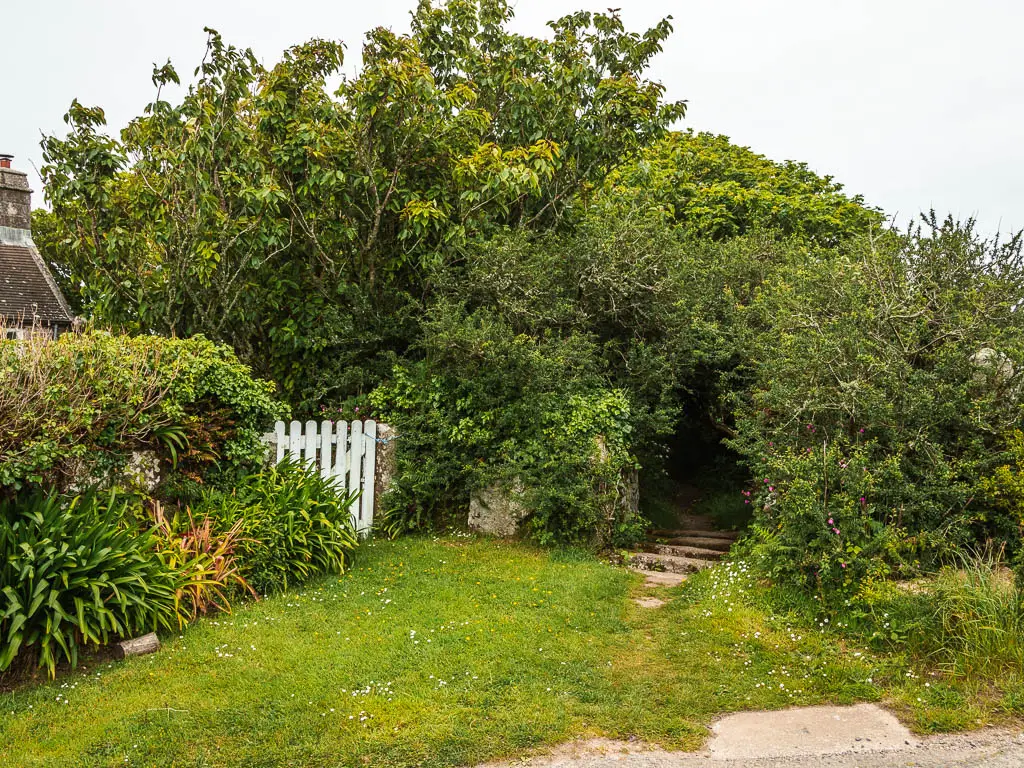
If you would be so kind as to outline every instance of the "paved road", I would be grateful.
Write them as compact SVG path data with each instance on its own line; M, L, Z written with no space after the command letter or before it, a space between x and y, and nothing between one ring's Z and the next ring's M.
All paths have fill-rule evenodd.
M915 736L888 711L872 703L843 707L819 706L764 712L742 712L724 716L711 727L712 735L703 753L668 752L646 748L643 744L598 739L566 745L549 755L479 768L512 768L516 766L535 768L1024 768L1024 734L1019 730L985 729L971 733L920 738Z
M593 749L566 750L563 754L521 762L502 764L502 768L516 766L535 768L1021 768L1024 764L1024 736L999 731L959 736L929 738L919 745L895 751L795 756L781 758L721 759L708 754L672 753L658 751L623 753L629 746L605 742Z

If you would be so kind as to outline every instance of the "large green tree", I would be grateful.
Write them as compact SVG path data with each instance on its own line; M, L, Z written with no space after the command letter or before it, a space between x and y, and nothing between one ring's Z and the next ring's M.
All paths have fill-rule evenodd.
M117 138L106 133L103 110L74 103L68 113L69 136L44 140L44 181L55 219L46 239L47 250L65 265L69 285L81 286L81 304L100 322L136 331L188 335L202 333L233 346L261 372L277 380L293 402L311 405L369 389L413 340L439 271L457 270L468 246L505 227L539 230L568 226L577 215L581 198L685 113L683 102L665 103L661 86L643 74L671 30L667 19L641 35L627 32L617 14L578 13L552 22L549 40L516 34L507 29L512 13L505 0L452 0L442 5L421 1L407 36L378 27L366 36L362 70L331 94L324 85L342 63L342 44L318 39L288 50L272 70L261 67L251 52L228 46L214 30L193 84L179 104L162 99L162 88L179 80L170 63L153 71L157 97Z

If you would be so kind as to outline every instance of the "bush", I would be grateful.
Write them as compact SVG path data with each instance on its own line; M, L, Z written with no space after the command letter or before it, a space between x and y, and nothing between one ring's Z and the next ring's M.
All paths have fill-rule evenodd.
M760 571L776 579L793 579L827 593L837 590L848 592L865 578L886 576L901 544L895 528L888 527L875 508L876 486L886 481L884 467L872 465L869 452L862 446L851 446L844 451L839 445L824 444L813 450L789 447L771 448L756 465L762 475L753 489L744 490L745 501L758 503L752 535L740 545L739 551L760 562Z
M191 510L195 519L211 521L213 530L222 536L237 533L238 537L232 549L233 561L246 585L261 594L275 592L318 575L342 572L347 559L357 543L349 508L357 495L341 493L332 480L324 478L315 470L286 461L245 478L230 494L211 489Z
M57 342L37 339L26 342L0 341L0 465L0 494L9 494L30 483L63 488L121 476L135 451L155 450L167 468L176 466L181 476L197 481L245 475L261 463L266 451L259 437L283 410L272 398L273 385L252 377L231 350L198 337L185 340L147 336L129 337L100 332L63 335Z
M498 484L510 490L521 489L522 503L529 512L528 528L540 542L608 543L627 522L616 507L624 472L636 465L629 450L630 404L624 393L613 388L600 371L594 345L588 338L577 334L537 338L515 333L504 321L483 310L469 315L461 305L441 304L434 310L422 347L424 362L396 367L392 381L370 395L377 412L401 433L397 486L387 499L389 524L398 529L414 527L447 514L465 515L471 492Z
M0 503L0 671L7 669L20 652L35 654L52 677L59 662L66 660L76 664L79 646L102 643L159 628L177 628L184 620L178 598L179 591L187 586L188 578L160 559L156 538L150 533L124 529L121 524L129 515L123 503L89 494L66 501L54 495L35 493L17 500Z
M984 242L966 225L927 219L926 229L853 242L835 252L793 251L766 276L759 290L737 317L737 336L747 359L733 379L747 382L732 395L736 408L736 434L730 445L742 454L756 482L750 492L760 524L777 547L769 552L774 574L809 586L824 578L833 587L851 587L876 567L879 555L892 564L933 564L991 536L1010 537L1011 548L1019 547L1019 518L987 501L984 480L1008 459L1005 435L1020 422L1024 332L1017 309L1024 280L1019 239L1003 245Z

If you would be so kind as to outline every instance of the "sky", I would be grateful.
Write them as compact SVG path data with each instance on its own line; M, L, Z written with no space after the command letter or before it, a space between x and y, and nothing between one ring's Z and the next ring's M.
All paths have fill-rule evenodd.
M670 14L676 31L652 65L650 77L665 84L667 98L689 101L688 117L678 127L720 133L775 160L801 160L817 172L831 176L902 223L928 208L962 217L975 216L986 235L1024 228L1024 44L1024 4L1016 0L692 0L517 0L514 30L535 35L546 34L545 21L579 9L600 11L617 4L628 29L641 31ZM271 66L286 47L313 37L343 40L348 48L345 72L355 73L364 32L379 25L406 32L415 0L243 0L181 0L159 4L134 0L49 0L3 4L0 16L0 152L15 154L14 166L28 172L36 190L42 187L34 168L41 164L40 135L64 133L63 116L72 100L104 108L111 130L118 131L152 99L151 65L171 60L184 80L203 56L206 25L219 30L230 44L252 48L260 60Z

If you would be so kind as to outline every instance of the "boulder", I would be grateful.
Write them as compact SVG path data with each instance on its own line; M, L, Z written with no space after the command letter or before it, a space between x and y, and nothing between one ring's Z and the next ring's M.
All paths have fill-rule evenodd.
M522 487L518 485L510 489L506 486L496 485L489 488L479 490L471 496L468 519L468 525L471 530L500 537L512 537L517 534L520 522L527 515L527 511L520 501Z

